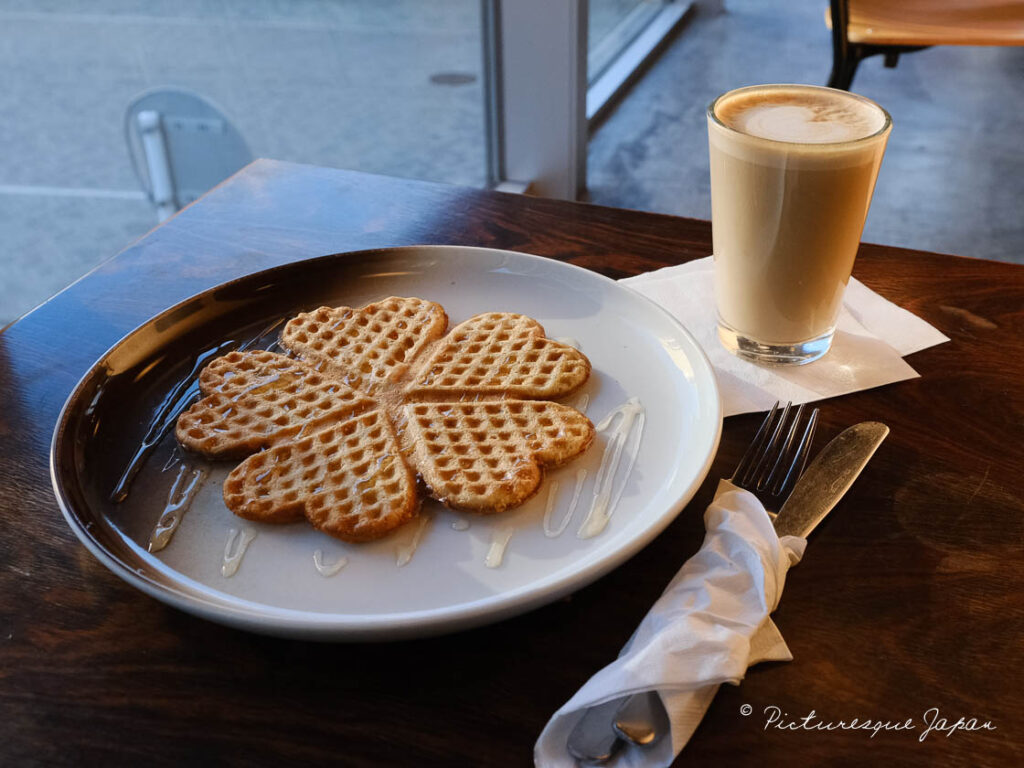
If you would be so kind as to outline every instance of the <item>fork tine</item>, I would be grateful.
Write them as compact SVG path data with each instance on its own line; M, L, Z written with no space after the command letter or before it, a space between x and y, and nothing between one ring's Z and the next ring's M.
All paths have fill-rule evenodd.
M742 485L742 479L758 456L767 434L770 425L780 405L779 401L776 401L759 428L736 468L731 479L738 485Z
M771 438L761 454L749 477L745 477L741 485L753 489L756 483L763 473L765 468L770 462L777 444L783 428L787 420L793 404L789 401L782 411L781 416L774 429Z
M797 410L795 416L789 426L785 438L774 462L769 471L767 466L758 481L757 490L761 491L778 484L776 475L785 467L784 461L790 452L805 409L805 404L801 404Z
M818 414L817 407L813 412L808 424L806 446L803 446L803 454L799 471L793 481L795 482L800 479L806 468L810 453L811 446L815 433Z
M814 436L819 413L819 409L815 408L812 413L785 476L770 493L777 496L782 495L792 478L794 483L798 480L805 470ZM800 469L795 470L798 464Z

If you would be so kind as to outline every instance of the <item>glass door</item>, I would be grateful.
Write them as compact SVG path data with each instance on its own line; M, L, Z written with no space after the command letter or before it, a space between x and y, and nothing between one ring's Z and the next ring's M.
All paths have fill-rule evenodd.
M592 83L598 76L604 72L617 55L621 53L657 12L658 8L662 3L655 0L589 0L588 19L588 82Z
M189 0L185 2L106 2L93 6L77 0L51 0L39 4L0 1L0 62L5 76L0 93L0 263L0 328L155 226L159 211L149 195L156 176L144 145L147 141L164 153L172 187L167 216L255 156L474 186L487 184L484 117L481 0L338 0L271 2L244 0ZM210 173L207 157L225 161ZM134 104L149 122L129 113Z
M690 8L690 3L667 0L589 0L587 54L587 120L598 119L635 77L639 69L658 49L683 20Z

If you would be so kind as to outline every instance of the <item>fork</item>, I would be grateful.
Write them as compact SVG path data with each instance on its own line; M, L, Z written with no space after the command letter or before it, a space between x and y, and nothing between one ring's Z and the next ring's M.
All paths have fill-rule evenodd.
M762 502L772 521L806 467L818 419L819 409L815 407L801 432L800 427L805 408L802 403L793 414L792 401L781 408L778 400L765 418L729 480L733 485L753 493ZM627 741L641 747L651 747L668 731L668 720L659 696L653 690L605 703L589 709L570 734L567 744L570 754L584 765L599 765L608 761Z
M795 447L794 443L805 408L803 403L796 410L795 417L789 422L792 405L790 401L779 411L780 402L776 401L740 461L730 480L734 485L754 493L765 506L773 520L806 467L818 419L819 409L814 408Z

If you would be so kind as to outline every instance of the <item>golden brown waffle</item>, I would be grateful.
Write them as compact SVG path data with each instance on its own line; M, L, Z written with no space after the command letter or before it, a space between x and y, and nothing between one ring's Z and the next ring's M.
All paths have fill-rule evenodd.
M227 458L245 456L263 448L315 431L331 423L336 423L374 405L374 401L341 382L318 372L306 364L270 351L231 352L215 360L202 371L199 381L200 391L207 396L178 417L176 436L185 447L213 458Z
M402 460L395 437L386 415L381 410L375 410L311 435L250 456L231 472L224 486L224 497L228 508L241 517L264 522L288 522L305 517L316 527L336 537L352 541L364 541L377 538L413 517L419 508L414 475Z
M521 504L538 489L545 467L556 466L584 452L594 438L594 426L578 411L546 400L578 390L590 374L589 360L576 350L545 338L543 328L529 317L494 312L469 319L444 336L447 318L441 306L421 299L393 297L361 308L323 308L297 316L285 326L280 344L303 358L299 361L269 352L233 353L213 361L200 376L200 389L206 397L179 418L177 434L183 445L215 458L240 455L266 448L237 466L224 485L227 507L242 517L271 523L307 518L315 527L345 540L363 541L384 535L416 514L423 491L454 508L493 513ZM416 489L417 472L426 486Z
M344 382L370 394L383 382L401 377L410 363L427 344L441 337L447 325L447 317L441 305L418 299L400 299L393 297L359 309L322 307L310 313L302 313L287 323L282 333L281 344L308 359L315 359L340 372Z
M476 316L456 326L445 338L407 389L411 395L441 392L458 396L473 395L538 399L562 396L576 389L586 381L590 373L590 362L576 350L546 338L542 326L534 320L523 315L504 313L491 313Z
M454 508L477 512L498 512L521 503L536 491L542 479L541 466L557 466L583 452L593 439L593 428L589 420L575 409L554 403L504 399L496 402L411 404L404 407L412 448L412 457L432 495Z

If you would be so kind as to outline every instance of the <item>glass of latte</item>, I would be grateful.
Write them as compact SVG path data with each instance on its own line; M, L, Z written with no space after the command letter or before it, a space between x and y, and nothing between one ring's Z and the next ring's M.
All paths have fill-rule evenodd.
M870 100L844 91L806 85L764 85L737 89L719 96L708 108L715 288L720 339L727 349L747 359L770 364L804 364L820 358L830 349L844 290L850 276L891 125L889 113Z

